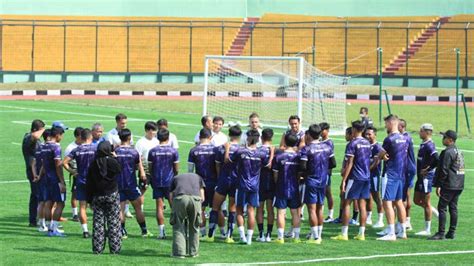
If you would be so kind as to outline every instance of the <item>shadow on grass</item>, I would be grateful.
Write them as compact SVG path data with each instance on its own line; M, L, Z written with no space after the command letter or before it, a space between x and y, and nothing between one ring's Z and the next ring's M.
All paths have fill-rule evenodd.
M149 249L141 250L123 250L123 248L118 256L133 257L157 257L170 258L170 254L161 253L156 250ZM56 252L58 253L81 254L86 254L84 255L90 254L91 256L110 255L107 244L103 253L99 255L93 254L92 249L86 250L72 250L49 247L48 246L47 251L52 253ZM36 248L14 248L14 250L22 251L27 252L44 252L46 248L42 247ZM118 255L113 255L116 256Z

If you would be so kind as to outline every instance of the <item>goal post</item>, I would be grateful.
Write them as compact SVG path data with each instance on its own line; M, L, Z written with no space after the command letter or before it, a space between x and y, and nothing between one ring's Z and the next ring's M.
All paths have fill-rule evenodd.
M205 61L203 97L203 115L221 116L228 122L232 122L246 124L249 114L255 112L259 114L262 124L266 127L287 128L289 115L298 115L301 119L302 125L307 126L313 123L328 122L331 126L332 131L340 133L344 131L346 124L345 108L346 102L345 87L347 83L347 78L329 74L314 67L301 57L226 56L206 56Z

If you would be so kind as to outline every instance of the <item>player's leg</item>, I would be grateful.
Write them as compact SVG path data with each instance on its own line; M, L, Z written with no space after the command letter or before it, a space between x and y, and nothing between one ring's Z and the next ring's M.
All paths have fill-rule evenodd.
M227 221L228 225L227 227L226 238L225 242L228 243L233 243L233 241L232 236L236 221L236 201L234 196L229 196L229 200L228 217ZM232 194L235 195L235 194L236 193Z
M300 225L301 221L300 212L301 208L290 208L291 215L292 219L292 225L294 233L293 242L297 243L301 242L300 237Z
M159 233L158 239L165 239L165 227L164 208L164 198L160 197L155 200L156 206L156 214Z
M236 193L236 204L237 220L237 224L240 237L240 243L247 243L247 240L245 232L244 223L244 216L245 196L245 192L237 190Z
M372 192L371 194L372 198L376 204L377 209L378 217L377 223L373 225L373 228L381 228L384 226L383 217L384 219L384 214L382 200L381 200L379 192L378 191L376 192Z
M286 212L286 208L283 208L277 207L277 231L278 231L276 243L284 243L284 236L285 224Z
M38 227L38 231L42 232L46 232L47 230L45 216L45 202L44 200L40 200L38 204L38 218L39 222Z
M367 217L367 208L366 210L367 205L367 201L370 201L370 199L366 200L365 198L362 198L358 200L360 220L359 221L360 226L359 227L359 232L357 236L353 239L360 240L365 240L365 232Z
M411 207L412 203L411 202L411 197L412 189L409 187L407 188L405 205L406 221L406 229L410 231L411 230L412 230L410 215Z
M257 211L256 217L257 225L259 231L259 235L257 239L258 242L265 242L264 231L264 215L265 201L261 201L259 204L259 208L258 206ZM265 198L261 197L259 198L262 200Z
M129 199L135 211L137 223L139 224L141 231L142 237L148 237L153 235L148 231L144 214L141 208L142 204L141 195L137 195L135 199L131 200ZM139 193L139 189L137 187L136 189L137 193Z
M214 241L214 235L217 223L218 223L218 214L220 210L222 203L226 200L226 196L221 194L216 191L214 194L212 205L212 209L209 216L209 229L207 239L209 241Z
M349 222L349 224L354 225L358 225L358 220L360 211L359 210L359 205L357 200L353 200L353 208L352 217Z
M53 195L52 199L56 207L55 208L53 214L53 235L56 236L64 236L57 230L59 225L59 224L65 204L66 197L66 193L62 193L61 194L60 189L58 184L56 184L52 186L52 195Z
M252 204L248 204L247 207L247 220L248 218L247 225L247 245L250 245L252 242L252 238L254 229L255 221L255 207L258 207L258 203L257 202L256 206L252 206Z
M78 201L76 198L76 193L77 187L76 182L76 178L73 178L73 182L71 192L71 200L72 216L72 221L79 221L79 215L78 217L79 212L78 207Z
M402 229L397 236L399 238L405 239L407 238L406 233L407 224L406 223L406 210L402 200L400 199L401 200L396 200L394 203L394 205L397 211L398 222L399 222L402 228L400 229Z
M123 192L120 192L120 211L119 215L121 223L122 239L127 239L128 237L128 233L126 229L126 218L125 214L126 206L128 201L125 199L124 194Z
M329 176L328 179L328 183L326 187L325 188L325 193L327 201L328 209L328 216L325 221L326 223L331 222L334 220L334 201L331 189L331 176Z
M273 205L273 201L272 199L268 199L265 201L267 213L267 229L265 237L266 242L270 242L271 240L271 236L273 228L274 221L275 217Z
M336 240L348 240L348 231L350 216L350 206L352 202L352 200L346 198L341 202L342 206L341 205L342 215L341 220L342 224L341 229L341 234L337 236L333 237L331 237L331 239ZM347 196L347 191L346 194Z
M316 204L308 203L307 206L309 222L311 233L310 240L315 240L319 238L317 226L318 226L319 221L316 210Z
M49 198L46 202L45 200L44 212L45 216L45 220L48 221L48 231L51 232L52 232L53 228L53 222L52 217L53 209L52 211L53 203Z
M79 203L79 208L80 206L79 213L79 217L84 238L89 238L89 235L87 221L87 212L86 214L87 208L87 202L84 200L80 200Z

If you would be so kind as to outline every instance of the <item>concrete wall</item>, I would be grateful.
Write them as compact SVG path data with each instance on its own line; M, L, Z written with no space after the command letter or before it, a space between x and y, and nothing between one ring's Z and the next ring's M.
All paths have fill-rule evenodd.
M105 16L162 16L185 17L234 17L261 16L265 13L279 13L313 15L330 16L417 16L435 15L444 16L459 14L474 14L474 0L469 0L0 0L0 14L21 15L58 15Z

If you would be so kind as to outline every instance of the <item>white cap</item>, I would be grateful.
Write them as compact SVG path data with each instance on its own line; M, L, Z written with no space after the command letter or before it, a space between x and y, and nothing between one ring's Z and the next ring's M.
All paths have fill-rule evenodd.
M425 123L421 125L420 129L425 130L431 130L432 132L433 128L432 124L428 123Z

